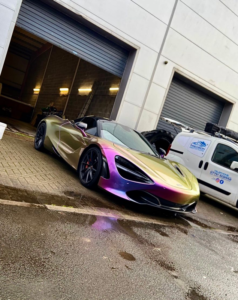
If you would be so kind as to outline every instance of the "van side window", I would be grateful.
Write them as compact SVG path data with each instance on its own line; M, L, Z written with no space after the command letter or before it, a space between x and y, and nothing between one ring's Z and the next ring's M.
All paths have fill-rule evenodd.
M234 161L238 161L238 153L232 148L226 145L222 144L218 144L213 154L212 159L213 162L218 164L224 167L229 168L230 168L232 162Z

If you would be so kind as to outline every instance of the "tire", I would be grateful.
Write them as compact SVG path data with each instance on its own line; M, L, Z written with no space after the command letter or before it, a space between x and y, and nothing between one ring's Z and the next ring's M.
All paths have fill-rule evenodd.
M157 153L161 147L163 149L167 152L174 139L174 135L171 132L160 129L159 130L155 130L147 132L142 133L147 139L150 143L156 147Z
M84 152L80 160L79 167L79 179L82 185L86 187L87 188L93 188L98 185L96 184L98 183L102 168L102 155L100 150L96 147L92 147L90 148Z
M41 123L37 129L37 130L34 142L34 146L36 150L41 151L44 149L44 143L46 131L46 123Z

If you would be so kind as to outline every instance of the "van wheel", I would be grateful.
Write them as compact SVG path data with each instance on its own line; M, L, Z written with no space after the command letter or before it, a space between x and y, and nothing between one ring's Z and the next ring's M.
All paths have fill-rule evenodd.
M156 147L157 153L161 147L163 149L166 151L167 154L169 148L173 141L175 136L170 132L162 129L158 129L160 130L155 130L146 132L142 132L142 133L147 139L150 143Z

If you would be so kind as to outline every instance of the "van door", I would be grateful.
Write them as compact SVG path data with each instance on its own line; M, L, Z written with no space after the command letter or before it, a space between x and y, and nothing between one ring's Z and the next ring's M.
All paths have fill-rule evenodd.
M215 140L205 157L205 159L200 177L198 179L200 186L201 191L209 194L219 199L232 205L236 206L237 200L238 174L238 173L230 168L232 161L238 161L238 154L236 148L226 142L221 140L218 144Z
M185 166L197 177L195 178L200 178L201 175L204 162L208 154L212 141L202 136L203 137L194 136L196 137L191 137L187 143L186 144L186 152L184 156Z

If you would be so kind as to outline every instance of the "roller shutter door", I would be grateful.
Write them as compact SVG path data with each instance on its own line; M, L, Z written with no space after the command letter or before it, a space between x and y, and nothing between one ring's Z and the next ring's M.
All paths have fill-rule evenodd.
M122 76L128 57L128 51L120 46L92 30L38 0L23 0L19 15L16 23L18 27L22 28L38 36L52 44L72 53L89 62L111 73L120 77Z
M172 82L160 117L165 117L170 118L191 126L196 129L204 130L206 122L212 122L218 124L221 115L224 107L224 102L220 101L188 84L179 79L175 78ZM172 126L166 123L160 119L157 128L159 129L163 129L175 132Z

